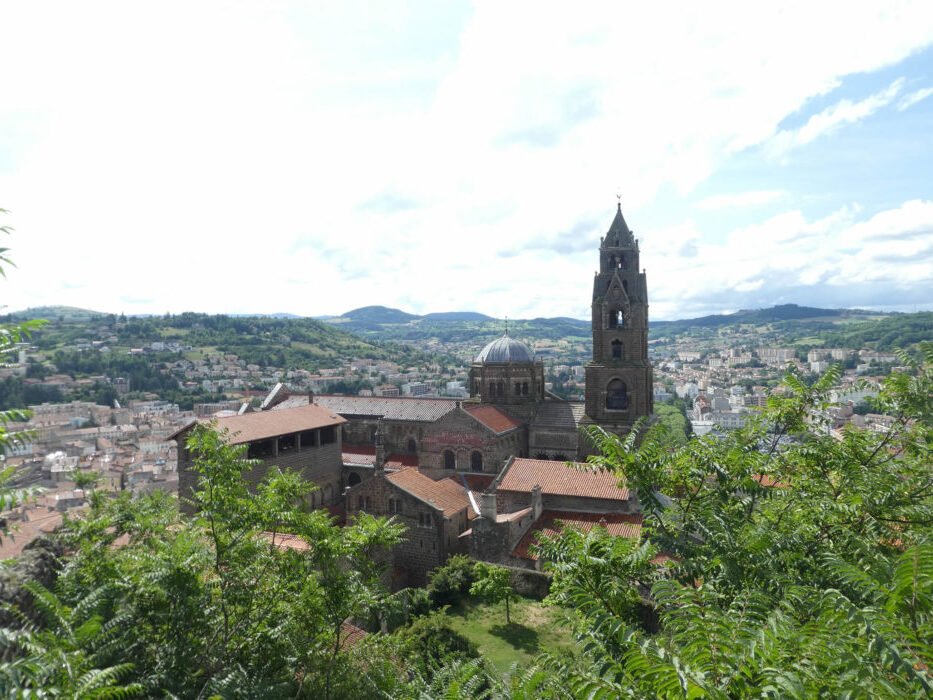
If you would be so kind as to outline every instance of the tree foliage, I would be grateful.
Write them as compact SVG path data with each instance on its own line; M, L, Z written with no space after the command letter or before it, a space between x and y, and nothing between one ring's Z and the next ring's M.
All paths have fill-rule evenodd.
M831 436L821 418L840 370L834 369L810 386L791 373L758 421L721 439L695 438L682 448L671 450L662 427L623 440L598 430L592 434L602 451L595 463L620 475L641 500L645 516L644 531L651 543L665 553L668 564L651 570L649 544L606 545L601 535L569 533L541 545L540 553L550 560L559 598L578 612L584 653L576 659L542 658L542 666L559 684L550 697L724 698L739 697L930 697L933 651L933 546L930 536L933 519L933 345L926 344L924 364L902 356L910 371L891 375L878 398L895 423L885 434L849 429ZM630 605L635 591L649 588L660 622L659 633L650 633L633 621Z
M264 697L268 696L343 697L352 658L345 647L344 622L377 603L383 595L378 552L398 541L399 526L367 516L342 529L324 511L308 511L301 506L311 485L294 474L273 470L253 493L241 475L250 467L241 447L228 444L225 437L202 425L193 430L188 444L200 481L193 500L199 511L193 520L179 514L174 497L157 493L134 499L125 494L113 500L93 493L90 514L69 522L64 535L73 552L57 583L54 597L66 608L81 612L73 627L92 624L107 632L105 642L65 635L57 653L79 653L84 669L102 673L108 669L129 688L141 688L147 696L206 697ZM23 688L68 688L41 672L30 676L21 669L46 667L47 652L8 631L5 646L10 663L0 667L0 675L14 673ZM56 627L40 630L48 642Z

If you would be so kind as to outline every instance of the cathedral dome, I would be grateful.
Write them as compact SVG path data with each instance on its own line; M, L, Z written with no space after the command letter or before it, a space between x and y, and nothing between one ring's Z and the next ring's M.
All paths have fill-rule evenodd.
M534 363L534 353L528 346L521 342L507 336L503 336L487 344L473 361L477 363Z

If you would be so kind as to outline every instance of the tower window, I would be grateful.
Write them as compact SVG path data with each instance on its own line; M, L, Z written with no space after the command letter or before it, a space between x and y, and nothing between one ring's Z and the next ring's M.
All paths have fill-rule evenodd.
M626 384L622 381L618 379L612 379L607 386L606 399L606 408L610 410L626 410L629 404Z
M624 255L619 257L619 262L619 266L618 264L619 269L625 269L625 260Z
M413 454L417 452L417 446L416 442L413 437L408 439L407 444L407 453Z
M617 265L616 259L614 255L610 257L609 264L610 269L615 269Z
M616 339L612 341L611 346L612 359L620 360L622 357L623 345L621 340Z
M496 395L496 385L494 382L490 382L489 387L489 396L493 399Z
M623 314L621 310L610 310L609 314L608 323L608 327L611 329L622 327L624 324L624 318Z
M483 472L483 457L482 453L478 451L471 452L471 470L475 472Z
M444 458L444 469L455 469L456 465L455 456L452 450L447 450L443 452Z
M521 393L521 385L519 382L515 382L514 385L514 395L519 396Z
M505 395L505 387L504 382L499 381L497 385L497 394L500 398L501 397Z
M524 382L522 385L522 395L526 397L529 393L529 387L528 382Z

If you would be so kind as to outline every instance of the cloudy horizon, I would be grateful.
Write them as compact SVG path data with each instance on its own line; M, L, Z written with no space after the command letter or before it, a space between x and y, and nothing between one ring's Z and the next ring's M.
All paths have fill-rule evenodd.
M337 315L361 306L383 305L414 313L471 310L499 318L588 317L598 244L613 218L618 192L647 273L652 320L668 320L784 304L903 311L933 310L933 5L918 2L782 4L714 3L667 8L606 4L436 3L306 5L298 2L168 2L151 5L90 0L86 3L19 3L0 7L0 65L6 66L0 113L0 223L15 230L1 242L18 267L8 270L1 302L10 310L60 304L116 313L291 313L303 316Z

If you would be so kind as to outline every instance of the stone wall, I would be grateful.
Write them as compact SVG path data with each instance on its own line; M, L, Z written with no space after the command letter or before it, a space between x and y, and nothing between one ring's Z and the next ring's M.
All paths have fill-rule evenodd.
M461 408L448 413L425 430L420 452L420 466L430 469L443 469L445 464L444 459L444 451L451 450L455 456L456 471L473 471L471 459L473 452L479 452L483 456L482 466L485 473L498 473L508 457L519 454L525 454L527 450L527 430L524 426L503 435L497 435L481 424L466 411Z
M441 511L415 498L378 474L372 478L346 490L346 504L348 516L363 510L373 515L391 517L405 526L406 530L401 543L394 548L392 554L392 566L405 571L407 576L396 579L396 585L426 586L428 572L445 562L449 555L456 553L465 553L465 545L459 538L459 534L469 527L466 517L466 509L448 519L444 517Z

